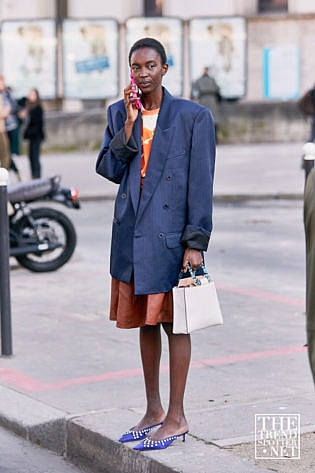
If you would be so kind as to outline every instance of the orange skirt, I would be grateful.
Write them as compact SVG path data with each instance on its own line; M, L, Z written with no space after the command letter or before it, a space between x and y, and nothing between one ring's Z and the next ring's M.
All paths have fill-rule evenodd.
M156 325L160 323L172 323L173 319L173 302L172 291L165 293L142 295L135 295L133 282L129 284L122 282L112 278L111 291L110 316L110 320L116 321L116 326L120 328L135 328L147 325Z

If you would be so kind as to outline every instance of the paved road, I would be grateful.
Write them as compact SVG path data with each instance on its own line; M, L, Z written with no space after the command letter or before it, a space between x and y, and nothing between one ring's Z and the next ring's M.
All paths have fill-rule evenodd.
M10 433L0 427L0 472L3 473L82 473L82 470L75 467L68 462L64 460L59 456L49 451L33 445L27 441Z

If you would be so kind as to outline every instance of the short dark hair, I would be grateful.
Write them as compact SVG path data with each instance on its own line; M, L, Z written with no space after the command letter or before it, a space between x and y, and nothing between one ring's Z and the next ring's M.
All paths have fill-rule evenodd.
M144 48L150 48L155 50L159 55L161 59L162 65L166 64L167 62L167 58L165 50L163 45L157 40L153 38L148 37L146 38L142 38L135 42L131 48L129 52L129 64L130 66L131 57L134 52L139 49Z

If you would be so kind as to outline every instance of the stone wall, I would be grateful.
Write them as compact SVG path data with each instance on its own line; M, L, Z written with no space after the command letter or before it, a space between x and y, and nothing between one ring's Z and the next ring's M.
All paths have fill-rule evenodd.
M46 112L46 140L44 144L44 149L55 150L70 150L78 148L85 149L97 149L100 145L102 141L106 124L106 113L104 109L94 109L85 111L78 113L52 112Z
M310 123L300 114L295 102L242 102L240 103L226 103L222 104L222 126L219 135L220 141L226 143L248 143L271 142L284 142L307 141L310 131Z
M222 103L222 125L218 135L220 143L290 142L299 141L307 141L310 130L310 123L303 118L297 108L295 102L236 102L236 103ZM98 149L102 141L106 122L106 113L104 109L94 109L79 113L47 112L46 117L47 139L44 146L45 150L69 150L78 148L85 149Z

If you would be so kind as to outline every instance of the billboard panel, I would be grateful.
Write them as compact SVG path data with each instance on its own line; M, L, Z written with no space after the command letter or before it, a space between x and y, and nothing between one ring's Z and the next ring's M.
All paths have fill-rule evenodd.
M189 24L190 62L191 79L192 83L201 76L205 67L209 67L212 74L218 83L222 97L227 98L239 98L245 95L246 85L246 23L244 18L238 17L212 17L207 18L196 18L191 20Z
M11 86L16 97L20 97L27 96L30 89L34 87L38 89L42 98L53 99L56 95L56 33L55 22L52 20L26 20L24 21L4 21L2 24L1 45L2 53L2 68L5 79L7 85Z
M118 25L116 21L111 19L100 19L96 20L65 20L63 23L63 56L64 72L63 76L64 94L65 98L96 99L102 99L114 97L118 96L118 64L119 58L118 35Z

